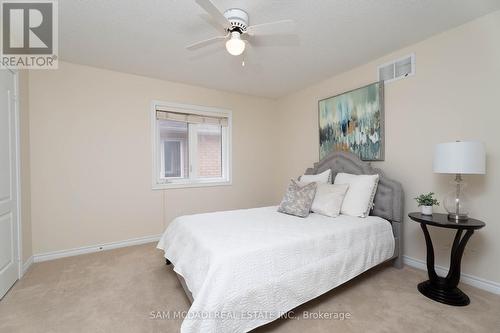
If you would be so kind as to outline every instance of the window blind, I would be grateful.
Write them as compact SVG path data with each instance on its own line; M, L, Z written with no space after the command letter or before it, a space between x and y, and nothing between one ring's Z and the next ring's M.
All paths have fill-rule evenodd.
M216 117L201 115L183 113L161 110L156 110L156 118L163 120L169 120L189 123L198 124L210 124L219 125L224 127L228 126L228 117Z

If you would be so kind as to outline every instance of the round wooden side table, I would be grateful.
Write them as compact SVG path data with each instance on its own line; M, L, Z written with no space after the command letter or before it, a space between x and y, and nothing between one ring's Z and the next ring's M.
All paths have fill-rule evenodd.
M461 261L465 247L469 239L475 231L487 225L479 220L470 218L464 221L457 221L449 219L447 214L442 214L424 215L418 212L414 212L407 215L414 221L420 223L426 241L427 253L427 268L429 280L422 282L418 285L418 290L427 297L434 300L445 304L457 306L464 306L470 303L469 297L457 287L460 279ZM436 274L434 264L434 248L426 225L457 230L451 250L450 268L446 277L441 277ZM465 230L465 235L461 236Z

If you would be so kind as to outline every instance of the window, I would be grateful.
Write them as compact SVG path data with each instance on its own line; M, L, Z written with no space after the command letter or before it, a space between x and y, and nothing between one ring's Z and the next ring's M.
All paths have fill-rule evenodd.
M152 114L153 124L153 176L153 188L157 189L187 187L223 185L230 185L230 165L231 113L228 111L196 106L182 105L158 102L153 102Z
M177 140L165 140L164 143L164 147L163 151L165 155L162 159L164 163L164 168L162 172L165 178L183 178L184 173L185 174L183 165L184 160L183 159L185 155L182 149L184 145L183 141Z

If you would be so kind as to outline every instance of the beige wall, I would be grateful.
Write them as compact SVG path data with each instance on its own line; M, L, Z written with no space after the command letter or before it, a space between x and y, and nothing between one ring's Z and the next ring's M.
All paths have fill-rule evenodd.
M29 80L30 96L32 213L34 254L158 234L164 231L166 223L181 214L269 205L274 197L269 185L273 182L273 145L275 138L273 129L274 101L162 81L62 62L56 71L31 71ZM156 100L218 107L233 110L233 185L229 186L152 191L150 102Z
M19 109L20 131L20 158L21 162L20 166L21 182L21 208L22 252L22 259L24 263L33 255L32 246L31 206L30 171L30 139L29 116L29 75L27 70L19 71Z
M376 81L376 65L412 52L416 53L417 75L387 85L385 93L386 160L375 164L403 183L406 194L405 214L417 209L412 198L421 192L436 191L441 200L451 177L433 174L431 167L433 146L440 142L471 139L484 141L488 152L487 175L467 177L473 202L473 216L484 219L489 225L472 237L463 259L463 272L500 283L500 269L495 264L500 253L500 224L494 210L500 199L500 166L499 132L500 112L497 101L500 90L500 12L496 12L275 101L162 81L62 62L58 71L32 71L29 78L31 184L33 252L40 253L157 234L163 231L169 220L182 214L275 204L280 199L289 178L297 176L318 159L317 100ZM233 109L233 186L151 191L151 153L149 107L152 99ZM418 225L405 219L405 254L416 259L425 259L424 241ZM432 230L439 264L447 265L452 235L448 230Z
M418 208L413 199L420 192L436 191L440 200L446 192L452 176L432 174L432 149L436 143L458 140L482 140L487 146L487 176L466 176L473 201L472 215L487 222L487 227L476 233L470 240L463 259L463 272L500 283L500 268L496 264L500 255L500 225L497 209L500 199L500 109L498 100L500 93L500 11L489 15L421 42L290 95L279 101L279 124L280 132L277 150L280 156L275 198L279 198L289 178L298 175L318 159L318 135L317 104L318 100L376 81L376 66L412 52L416 52L416 75L406 79L387 84L385 94L386 155L384 162L373 163L404 184L405 193L405 214ZM419 225L405 219L405 255L425 261L425 244ZM448 265L452 233L447 230L432 230L439 264Z

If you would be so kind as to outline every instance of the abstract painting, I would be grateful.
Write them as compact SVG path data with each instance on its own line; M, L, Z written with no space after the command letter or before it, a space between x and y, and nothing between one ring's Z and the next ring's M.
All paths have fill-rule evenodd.
M342 94L325 99L319 101L319 128L320 150L320 160L333 151L346 151L351 152L359 156L362 160L373 161L379 161L384 160L384 85L381 81Z

